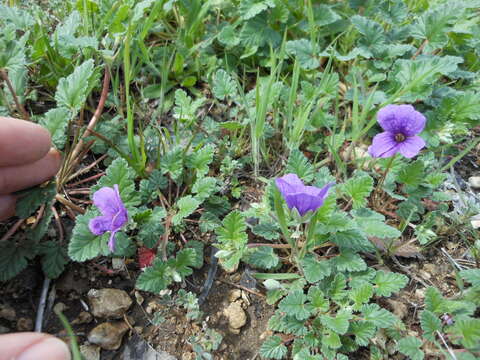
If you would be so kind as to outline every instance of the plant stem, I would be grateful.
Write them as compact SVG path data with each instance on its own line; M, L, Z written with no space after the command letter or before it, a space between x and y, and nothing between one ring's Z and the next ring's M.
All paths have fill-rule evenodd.
M386 166L386 168L382 176L378 182L373 194L372 199L373 197L373 202L376 203L379 195L381 191L386 178L386 177L391 169L395 159L396 155L392 155L394 156L390 157L389 161Z
M15 91L6 71L2 69L0 69L0 77L4 80L7 85L15 103L17 109L22 115L23 119L29 121L30 119L29 115L25 108L24 107L20 102Z

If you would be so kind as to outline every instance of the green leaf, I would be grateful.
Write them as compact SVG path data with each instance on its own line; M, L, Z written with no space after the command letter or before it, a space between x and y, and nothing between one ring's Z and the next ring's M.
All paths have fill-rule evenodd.
M419 349L422 345L422 341L420 339L410 336L402 339L398 341L397 346L398 351L407 356L413 360L424 360L424 353Z
M334 278L329 284L328 291L329 296L336 301L342 301L347 294L347 291L345 290L347 283L346 285L346 280L345 276L341 273L337 273Z
M52 241L48 241L43 243L39 247L39 253L43 255L42 260L42 268L47 277L51 279L54 279L61 275L68 261L67 255L63 247L59 244Z
M215 149L214 145L209 144L204 146L190 155L187 161L187 166L192 169L196 170L197 177L201 177L208 173L209 169L208 165L213 161L213 157Z
M192 192L196 194L195 198L202 202L206 199L211 195L216 192L217 188L217 179L212 177L204 177L199 179L198 178L192 188Z
M273 248L265 246L256 248L254 252L250 254L246 260L247 263L254 267L262 269L268 269L275 268L279 263L279 258L275 253Z
M196 250L193 248L185 248L178 252L174 261L169 260L168 264L181 276L181 279L177 279L174 277L174 281L181 281L185 277L191 275L194 271L190 268L198 264L198 258Z
M183 169L183 162L184 160L183 155L183 151L177 148L169 151L161 158L160 167L163 174L169 173L174 181L178 181L182 175Z
M470 269L468 270L463 270L459 272L460 276L465 280L469 282L475 287L480 287L480 269Z
M308 282L313 283L317 282L330 275L331 274L332 266L331 262L327 260L321 261L317 260L315 256L311 255L306 255L302 261L302 267L304 272L305 278Z
M320 64L318 55L316 49L312 45L311 41L304 39L294 40L287 41L286 46L286 51L290 54L296 56L301 67L307 70L310 70L318 68Z
M352 251L348 250L342 250L340 255L334 258L333 263L336 267L338 271L347 271L351 272L356 271L361 271L366 270L367 266L364 260L357 254Z
M279 239L280 236L278 224L269 222L264 222L256 225L252 227L252 232L256 235L264 238L268 240L275 240Z
M195 260L193 264L192 262L192 267L197 268L195 269L200 269L203 267L204 259L204 245L205 244L200 241L194 240L189 240L185 245L186 248L191 248L195 250Z
M82 262L94 258L99 255L109 253L107 242L104 236L97 236L90 232L88 225L89 220L95 216L95 212L90 210L86 212L86 214L77 216L75 225L73 229L68 249L68 254L71 259L75 261Z
M306 304L307 296L300 290L295 290L289 294L280 302L278 306L279 310L286 313L287 315L292 316L299 320L304 320L310 317L311 313L311 305Z
M395 273L391 272L377 271L376 276L374 280L375 286L376 284L375 291L376 295L389 297L393 292L396 292L403 288L408 282L408 277L402 274Z
M358 345L363 346L367 346L372 338L373 338L376 332L376 326L372 323L368 321L364 321L360 320L361 321L356 321L351 323L350 330L355 337L355 341Z
M423 310L420 315L421 326L423 331L423 336L428 340L432 342L435 341L436 335L436 331L442 331L442 325L441 321L438 316L427 310Z
M45 127L50 133L53 143L57 149L63 149L67 138L66 129L70 119L72 118L71 112L65 108L58 108L49 110L40 120L39 124Z
M226 98L232 98L236 96L237 92L236 83L232 79L230 75L223 69L219 69L216 73L214 78L212 91L215 97L220 100L224 100Z
M27 267L28 263L27 259L29 259L35 256L36 252L30 244L12 244L8 242L0 245L0 282L7 281L15 276Z
M278 336L271 336L262 344L259 350L259 354L264 358L269 359L283 359L287 354L287 347L283 344L282 339Z
M349 320L352 319L352 315L351 311L344 309L337 312L336 317L327 316L329 315L324 315L320 316L321 323L328 328L332 330L336 333L342 335L346 333L350 325Z
M45 187L36 187L30 190L21 196L19 200L17 200L15 214L21 218L26 218L33 214L40 206L40 205L48 203L53 199L56 194L56 189L55 184L52 183Z
M326 299L324 294L318 286L312 286L309 288L308 295L308 300L311 304L314 310L318 312L324 312L328 311L330 305L328 299Z
M216 229L218 243L214 245L220 250L216 255L220 259L220 263L228 270L233 270L238 264L246 248L246 244L248 241L248 236L246 232L246 224L243 216L237 209L225 217L222 223L222 227Z
M170 285L172 281L172 277L169 273L169 268L166 262L161 261L160 259L156 259L150 267L145 268L143 273L141 273L136 282L136 287L141 290L148 291L154 293L158 293L162 290L166 289Z
M380 328L388 328L394 324L398 319L390 312L385 309L380 308L377 304L367 304L362 306L361 311L363 315L364 320L372 322L376 326Z
M342 345L340 338L338 334L334 332L330 332L328 333L323 335L322 338L322 343L323 345L329 347L327 348L337 349L341 347Z
M354 310L359 310L363 304L367 303L373 295L373 286L369 283L365 283L353 289L352 289L350 293L350 297L354 302Z
M425 293L425 309L433 313L437 314L441 314L446 311L446 307L447 305L442 295L438 289L434 287L428 287Z
M350 230L342 231L335 233L330 237L331 241L338 245L342 251L348 250L356 252L361 251L372 251L375 249L365 235L355 228Z
M91 58L74 69L73 73L65 78L61 78L58 83L55 98L58 107L65 107L75 114L82 108L86 100L88 93L91 88L89 82L94 73L94 61Z
M166 210L160 206L154 208L147 221L143 222L139 225L139 230L137 235L137 239L143 242L145 246L151 249L155 247L158 242L159 238L164 232L164 227L162 221L166 215Z
M293 150L290 154L287 163L285 173L292 173L297 174L299 178L301 178L305 182L309 182L313 180L314 176L314 169L312 165L309 161L300 150Z
M406 166L398 173L397 178L399 182L412 187L416 187L421 184L425 177L425 171L423 161L418 160L411 163Z
M352 25L353 24L359 32L363 35L360 39L361 44L367 46L372 46L384 43L385 41L384 29L380 24L372 20L362 16L356 15L351 18Z
M373 179L368 175L362 175L353 177L346 181L341 188L345 195L352 200L353 209L357 209L365 206L367 202L367 198L370 194L373 188Z
M185 91L181 89L177 89L175 92L175 98L174 117L182 121L191 122L195 120L198 109L204 104L205 100L204 98L200 98L193 101L191 97L189 97Z
M460 343L468 349L472 348L478 348L480 341L480 319L458 319L455 323L451 330L453 334L455 334L460 339Z
M182 220L190 215L197 209L200 204L200 201L190 195L188 195L179 199L176 203L178 209L177 213L173 216L172 221L174 225L179 225L182 221Z
M135 171L130 167L125 159L121 158L116 158L109 166L106 171L106 175L100 178L97 184L92 189L92 193L103 187L109 187L113 188L114 185L118 185L120 196L126 208L130 211L140 203L139 195L135 188L134 180L136 176Z
M240 16L243 20L248 20L252 18L261 13L269 8L275 7L275 2L272 0L242 0L238 9Z

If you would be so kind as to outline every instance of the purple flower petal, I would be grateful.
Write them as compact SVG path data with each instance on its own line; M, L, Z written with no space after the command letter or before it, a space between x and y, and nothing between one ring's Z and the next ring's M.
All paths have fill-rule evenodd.
M296 208L301 216L305 215L309 211L315 211L324 204L323 202L327 195L329 190L333 183L328 184L322 188L311 186L305 186L296 174L288 174L283 177L276 179L276 184L290 209Z
M99 209L103 215L113 217L119 210L117 195L116 191L112 188L108 187L103 187L95 192L93 196L93 202L95 206L99 208Z
M384 132L376 135L372 141L372 145L368 149L369 154L373 157L378 158L386 158L394 155L398 150L398 144L395 139L395 135L389 132Z
M410 105L388 105L378 111L377 118L380 125L385 131L395 134L401 133L407 137L419 134L425 128L426 118L421 113L417 111Z
M289 194L299 192L297 191L301 189L305 186L304 185L300 178L295 174L291 173L287 174L282 177L275 180L276 185L279 190L284 197Z
M401 143L398 144L398 150L401 154L407 158L411 158L417 155L420 151L426 145L424 140L419 136L413 136L406 139Z
M90 219L88 226L89 226L89 230L95 235L101 235L110 230L111 220L112 219L108 216L100 216Z
M116 237L116 231L112 231L110 235L109 241L108 244L109 249L113 252L115 251L115 246L116 240L115 235Z

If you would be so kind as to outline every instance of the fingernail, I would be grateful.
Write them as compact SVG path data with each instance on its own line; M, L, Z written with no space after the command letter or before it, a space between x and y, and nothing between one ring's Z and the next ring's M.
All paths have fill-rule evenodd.
M69 349L67 345L62 341L56 338L51 337L39 342L28 348L22 353L18 356L16 360L70 360L71 358Z

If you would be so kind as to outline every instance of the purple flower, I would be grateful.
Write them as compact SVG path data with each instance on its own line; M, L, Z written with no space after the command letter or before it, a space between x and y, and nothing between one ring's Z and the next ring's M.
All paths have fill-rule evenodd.
M103 187L93 194L93 204L98 207L102 215L91 219L89 223L89 228L92 233L96 235L101 235L110 230L110 239L108 243L109 248L113 252L115 248L115 235L128 220L128 213L120 197L119 189L118 185L115 184L113 188L107 187Z
M324 201L327 196L329 189L333 184L333 183L328 184L322 188L318 188L313 186L305 186L298 176L295 174L291 173L275 180L276 185L288 205L289 209L295 208L301 216L305 215L308 211L315 211L322 206Z
M385 158L390 157L399 152L407 158L411 158L417 155L422 148L425 147L425 142L418 134L422 132L426 123L426 119L421 113L417 111L410 105L388 105L379 110L377 117L378 121L384 132L376 135L373 139L372 144L368 150L371 156L377 158Z

